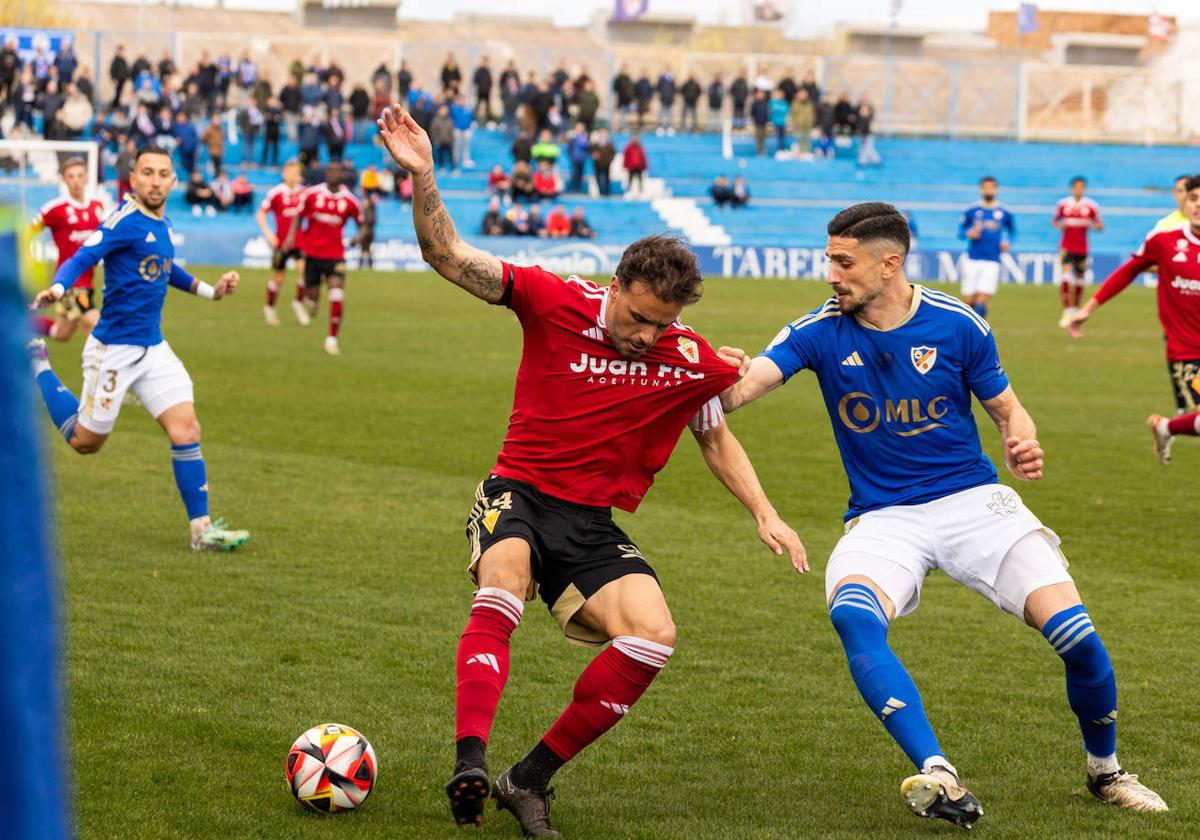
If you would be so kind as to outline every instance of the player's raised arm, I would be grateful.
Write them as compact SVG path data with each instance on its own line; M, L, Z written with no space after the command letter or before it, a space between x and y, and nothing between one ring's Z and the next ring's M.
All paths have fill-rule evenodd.
M1036 427L1032 418L1016 396L1010 385L992 399L980 401L996 424L1004 443L1006 465L1014 477L1021 480L1038 480L1043 476L1044 453L1037 439Z
M787 552L794 568L801 574L809 571L806 551L796 532L782 520L763 490L749 457L722 417L713 417L717 413L712 405L704 407L690 425L709 469L734 497L754 516L760 540L778 556Z
M441 276L489 303L499 303L504 291L502 263L498 258L468 244L461 239L438 190L435 177L431 142L427 134L407 112L385 109L377 123L386 148L397 163L413 174L413 222L423 258Z
M1154 236L1153 232L1133 256L1114 271L1103 283L1086 303L1067 320L1066 327L1070 336L1076 339L1083 339L1082 326L1101 305L1117 295L1132 283L1139 274L1157 266L1157 257L1150 245L1150 240Z

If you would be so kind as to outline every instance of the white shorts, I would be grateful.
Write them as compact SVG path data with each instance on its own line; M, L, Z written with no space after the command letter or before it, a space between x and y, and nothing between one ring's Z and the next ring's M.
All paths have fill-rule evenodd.
M1002 264L988 260L981 260L967 259L964 266L961 287L961 295L970 296L977 294L995 295L998 289Z
M127 391L131 390L155 419L169 408L181 403L194 401L193 384L184 366L165 341L151 347L117 344L104 344L90 334L83 349L83 369L84 379L78 423L96 434L109 434L113 429Z
M892 601L897 617L917 608L922 582L929 572L938 569L992 601L998 607L1021 618L1028 595L1039 587L1071 580L1057 535L1043 526L1012 489L996 483L969 489L919 505L899 505L869 512L847 522L845 533L834 549L826 569L827 601L839 581L850 575L862 575L872 580Z

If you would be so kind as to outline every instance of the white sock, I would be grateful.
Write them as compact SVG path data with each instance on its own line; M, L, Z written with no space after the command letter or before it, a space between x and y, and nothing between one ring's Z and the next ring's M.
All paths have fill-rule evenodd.
M1167 418L1161 418L1156 427L1156 432L1160 435L1167 436L1169 432L1168 424L1169 422Z
M1090 776L1095 777L1103 774L1116 772L1121 769L1115 753L1110 756L1103 758L1096 757L1089 753L1087 757L1087 768Z
M43 372L49 371L52 369L48 359L36 358L32 360L32 366L35 377Z
M957 770L944 756L939 754L926 759L921 768L921 773L928 773L935 767L941 767L949 770L957 779Z

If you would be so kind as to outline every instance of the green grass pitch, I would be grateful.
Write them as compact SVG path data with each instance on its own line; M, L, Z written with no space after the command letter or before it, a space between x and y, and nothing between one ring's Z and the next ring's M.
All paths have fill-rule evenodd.
M68 451L42 416L53 455L65 590L77 820L84 838L508 838L520 836L512 816L489 809L481 832L456 830L441 790L452 765L454 649L470 603L464 518L503 437L522 337L515 319L430 275L351 275L340 358L323 354L324 317L302 330L281 305L282 329L261 323L263 272L247 271L236 297L216 305L171 293L163 330L194 378L214 512L254 534L244 551L214 556L191 553L164 436L140 406L127 406L104 452L85 459ZM938 574L927 582L920 610L892 626L891 640L919 684L942 745L986 808L976 832L992 838L1179 837L1200 835L1197 795L1196 517L1200 444L1182 439L1169 469L1153 462L1143 418L1172 409L1152 292L1134 288L1100 311L1082 343L1059 331L1056 289L1005 287L995 301L993 319L1003 359L1047 450L1046 479L1019 491L1045 522L1059 532L1081 591L1114 660L1120 688L1120 756L1173 806L1169 815L1130 815L1102 805L1086 793L1078 728L1066 705L1061 663L1038 634ZM924 838L960 831L912 817L899 799L898 784L912 769L857 696L823 603L823 568L839 531L848 490L814 379L807 374L731 419L773 501L806 542L815 571L802 579L758 543L751 520L708 473L687 434L637 516L617 516L660 574L680 632L676 657L630 716L558 774L554 819L568 838ZM514 639L512 672L489 750L494 773L524 754L560 712L591 652L565 644L544 607L533 603ZM282 765L290 742L308 726L331 720L361 728L376 747L382 772L362 811L330 818L305 814L285 790ZM756 349L827 295L818 282L714 279L685 319L713 341ZM80 341L52 347L52 359L70 388L78 389ZM986 450L997 459L998 435L980 410Z

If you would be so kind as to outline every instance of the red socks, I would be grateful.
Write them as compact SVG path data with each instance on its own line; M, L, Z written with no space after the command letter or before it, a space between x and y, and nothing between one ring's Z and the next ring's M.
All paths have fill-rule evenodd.
M1072 306L1078 309L1081 303L1084 289L1082 282L1074 285L1073 289Z
M299 302L305 302L305 286L302 280L298 280L296 287L296 295L295 300Z
M1168 431L1172 435L1200 436L1200 413L1195 412L1178 416L1168 419L1167 424Z
M329 291L330 310L329 331L329 336L336 338L339 332L343 309L344 291L342 288L334 288Z
M581 674L574 689L573 700L543 738L543 742L564 761L570 759L618 722L647 688L667 662L674 649L632 636L622 636L614 639L612 645L600 653Z
M279 286L273 279L268 282L266 289L267 291L267 306L274 308L280 291Z
M475 737L487 741L509 670L509 640L522 617L523 603L519 598L500 588L481 588L476 594L469 619L460 639L456 661L456 741L468 737Z
M1071 304L1071 290L1073 283L1069 280L1064 280L1060 282L1060 296L1063 310L1069 308Z
M32 319L34 326L34 330L37 335L54 338L54 331L55 319L43 316L33 316Z

